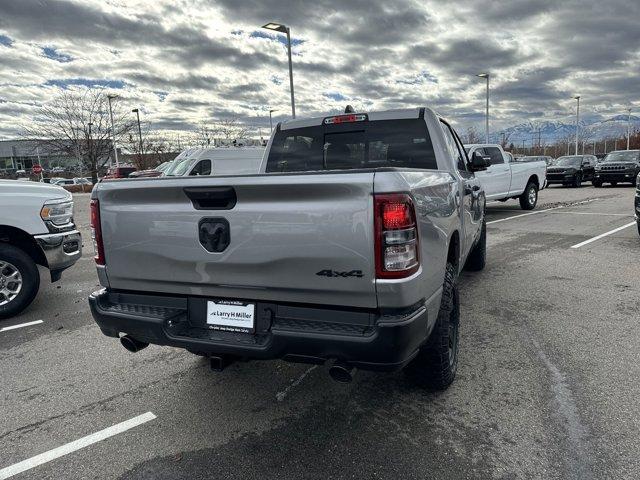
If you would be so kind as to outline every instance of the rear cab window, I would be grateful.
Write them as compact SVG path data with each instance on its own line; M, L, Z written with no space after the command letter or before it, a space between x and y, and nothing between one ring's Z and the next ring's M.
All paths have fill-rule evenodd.
M267 162L266 172L291 172L358 169L363 168L390 167L425 169L437 169L437 163L431 140L424 119L405 119L350 122L276 131Z

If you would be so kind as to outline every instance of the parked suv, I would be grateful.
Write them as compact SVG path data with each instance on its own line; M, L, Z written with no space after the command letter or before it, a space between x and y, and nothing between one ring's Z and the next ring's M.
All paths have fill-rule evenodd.
M118 338L127 350L135 352L151 343L179 347L209 358L213 369L220 370L237 358L274 359L330 365L330 375L337 381L350 381L354 368L389 371L405 369L411 376L433 388L446 388L453 380L458 365L459 317L458 275L465 264L471 271L484 268L486 252L485 195L475 173L487 167L479 153L468 159L460 140L448 122L428 107L291 120L277 125L257 174L214 177L189 176L102 182L93 189L91 206L98 278L104 288L89 296L92 315L105 335Z
M636 184L636 179L640 170L640 150L623 150L610 152L595 168L595 177L593 183L594 187L600 187L605 183L609 183L614 186L618 183L627 183Z
M37 182L20 182L13 180L0 180L0 318L7 318L18 314L32 302L38 292L40 280L37 264L49 269L52 282L58 281L63 271L71 266L80 258L82 245L81 236L74 224L72 195L61 187Z
M571 155L559 157L547 170L547 182L550 184L561 184L565 186L581 187L584 181L595 180L594 176L597 160L594 155Z

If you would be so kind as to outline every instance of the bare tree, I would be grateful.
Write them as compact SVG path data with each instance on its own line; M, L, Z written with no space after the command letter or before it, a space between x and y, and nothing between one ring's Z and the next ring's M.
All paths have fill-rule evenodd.
M472 144L483 143L483 142L477 130L474 126L471 126L466 129L466 132L464 136L464 143L467 144Z
M97 182L98 172L108 162L113 149L107 92L101 88L86 88L73 90L63 90L59 95L39 109L31 125L24 127L25 136L35 141L39 147L53 154L77 157L83 166L90 171L93 182ZM120 108L116 98L112 100L114 131L116 142L126 136L134 127L134 122L126 118L129 113L124 109Z
M245 138L249 132L249 128L246 124L242 123L236 118L222 120L209 124L204 122L200 124L196 133L198 147L206 147L215 144L215 140L219 139L225 143L230 143Z
M505 131L507 130L500 132L501 140L501 145L503 149L507 149L507 146L511 144L510 143L509 140L513 132L514 131ZM513 148L513 147L509 148L512 152Z
M248 131L248 127L240 122L237 118L227 120L223 120L217 123L218 130L223 139L227 141L238 140L243 138L247 136Z

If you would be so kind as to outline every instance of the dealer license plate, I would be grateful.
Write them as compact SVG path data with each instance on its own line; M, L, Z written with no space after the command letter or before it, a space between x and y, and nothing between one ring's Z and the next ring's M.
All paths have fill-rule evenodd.
M207 303L207 315L206 324L212 329L224 331L244 333L253 333L255 330L255 304L251 303L245 303L237 301L209 300Z

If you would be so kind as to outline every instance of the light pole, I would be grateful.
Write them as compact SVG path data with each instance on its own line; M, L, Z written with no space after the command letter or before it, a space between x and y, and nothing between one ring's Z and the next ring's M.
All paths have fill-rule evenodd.
M631 108L629 108L628 111L628 115L627 134L627 150L631 149L630 148L630 134L631 114Z
M88 138L87 140L88 160L90 168L93 169L92 152L92 128L93 124L92 122L88 122ZM82 172L82 166L81 164L80 177L83 177ZM84 192L84 188L83 186L83 190Z
M576 119L576 125L575 146L575 155L578 155L578 145L579 125L579 116L580 98L582 98L578 95L573 98L577 100Z
M290 28L282 24L276 23L271 22L271 23L264 24L262 28L283 33L285 33L287 38L288 58L289 66L290 88L291 101L292 117L294 119L296 118L295 111L294 88L293 80L292 59L291 47Z
M143 148L143 144L141 131L141 127L139 114L139 110L140 109L136 108L132 110L132 112L136 113L137 119L137 123L139 135L139 139L140 157L140 161L142 161L143 153L144 155Z
M112 141L114 152L115 163L117 168L119 165L117 149L115 138L115 132L111 100L118 96L113 94L108 94L107 97L108 101L110 118L111 122L111 133Z
M489 83L490 73L480 73L475 76L486 79L486 102L485 123L485 143L489 144Z
M270 129L270 133L274 132L273 131L272 118L272 113L276 110L270 109L269 111Z

